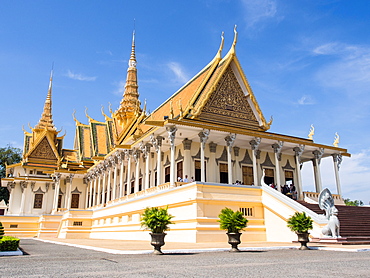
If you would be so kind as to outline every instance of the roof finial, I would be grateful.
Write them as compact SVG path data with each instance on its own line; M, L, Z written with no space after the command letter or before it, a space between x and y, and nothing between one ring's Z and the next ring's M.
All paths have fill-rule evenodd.
M50 76L48 91L44 106L44 108L40 119L38 123L35 128L42 129L44 128L48 130L55 130L55 127L53 123L52 116L52 88L53 72L53 68L54 64L53 62L51 71Z
M222 51L224 46L224 32L222 32L221 37L221 41L219 49L217 55L218 58L221 58Z
M128 64L130 68L131 67L136 67L136 63L135 48L135 19L134 20L134 27L132 39L132 47L130 59Z
M234 28L234 38L232 46L233 52L235 52L235 49L237 41L238 34L237 29L237 25L235 25Z

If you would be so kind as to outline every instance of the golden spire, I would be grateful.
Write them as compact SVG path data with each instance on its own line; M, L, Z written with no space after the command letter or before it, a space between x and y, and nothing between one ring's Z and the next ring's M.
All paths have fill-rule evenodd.
M38 123L35 127L37 129L44 129L51 130L55 131L56 129L53 123L52 116L52 86L53 72L53 68L51 71L49 85L48 91L42 114L40 119Z
M130 58L128 64L127 76L126 80L125 89L121 103L119 108L117 111L118 116L122 124L125 124L127 121L135 116L135 112L141 112L139 97L138 89L137 76L136 62L135 49L135 31L133 31L132 44L132 48Z

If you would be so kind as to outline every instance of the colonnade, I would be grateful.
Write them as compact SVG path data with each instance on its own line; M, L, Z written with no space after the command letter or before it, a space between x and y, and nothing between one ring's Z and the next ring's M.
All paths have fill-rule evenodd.
M86 176L87 186L87 191L85 203L86 208L108 203L112 200L156 186L164 183L163 154L162 145L164 137L151 134L147 142L141 142L136 148L130 149L120 149L115 152L88 172ZM200 182L206 182L205 155L206 146L209 146L210 156L209 167L217 167L215 162L215 156L217 144L211 142L207 144L209 138L211 133L209 129L204 129L198 133L200 145ZM253 181L253 185L260 185L260 178L262 175L262 166L260 160L261 151L260 146L262 139L258 136L246 143L251 147L244 149L251 149L252 153ZM170 186L174 186L176 181L176 163L175 156L176 148L175 143L177 128L176 126L170 126L166 128L168 135L170 164L170 175L169 182ZM277 141L271 145L274 155L274 178L276 186L279 191L283 185L281 175L283 169L281 164L282 150L284 145L284 141ZM239 147L234 146L237 134L228 134L224 137L227 153L228 184L232 184L234 180L233 172L232 151L239 152ZM298 145L292 148L296 168L294 180L298 195L301 199L302 196L301 157L305 149L305 145ZM315 184L316 192L320 192L322 188L320 168L320 162L325 149L319 148L312 152L312 160L315 179ZM185 139L182 141L184 150L183 165L184 173L190 173L192 165L191 158L191 140ZM339 175L339 169L342 158L341 154L332 154L333 157L338 194L341 194ZM215 180L208 180L214 183ZM154 152L150 153L153 148ZM156 165L155 169L151 168Z

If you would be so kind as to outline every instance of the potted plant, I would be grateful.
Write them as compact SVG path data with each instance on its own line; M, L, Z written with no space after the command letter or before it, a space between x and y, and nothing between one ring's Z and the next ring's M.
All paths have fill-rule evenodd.
M149 207L145 209L141 219L141 226L146 229L151 231L150 236L151 234L151 245L154 246L154 250L153 254L157 254L158 255L162 254L161 247L165 244L164 239L165 235L166 235L165 231L169 230L169 225L174 223L170 220L174 217L168 213L168 208Z
M241 232L247 225L248 220L246 219L240 211L235 211L235 213L232 209L228 208L224 208L219 215L220 229L225 230L227 230L228 239L228 243L233 247L230 251L231 252L237 252L239 251L238 246L241 242L240 240Z
M305 212L296 212L294 215L287 220L287 225L291 230L292 231L296 233L298 237L298 242L300 242L301 243L300 250L309 250L308 246L307 248L307 244L309 241L309 235L308 230L314 229L313 228L313 221L311 217L306 215Z

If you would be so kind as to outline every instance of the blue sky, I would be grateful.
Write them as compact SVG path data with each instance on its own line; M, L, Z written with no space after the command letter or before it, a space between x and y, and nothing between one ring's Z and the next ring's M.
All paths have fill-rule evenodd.
M131 38L135 19L140 101L147 100L148 109L153 110L201 69L212 59L219 47L221 31L225 31L225 54L232 42L234 24L238 25L237 55L266 118L275 117L270 131L307 138L311 123L315 126L314 142L331 145L336 131L340 136L340 147L347 148L352 155L351 159L345 159L340 169L343 197L363 200L367 205L370 200L370 148L368 144L370 135L370 16L370 1L299 1L261 0L121 1L97 1L93 0L77 1L10 1L0 0L0 92L2 101L0 131L0 146L10 145L22 148L23 140L22 126L35 126L40 117L47 91L51 66L54 61L53 106L54 122L58 129L62 128L67 132L64 148L73 148L74 126L72 115L75 109L78 121L86 123L85 106L91 118L103 120L100 110L102 104L107 112L109 104L116 110L121 99L131 45ZM323 184L335 192L332 160L324 159L322 163ZM313 190L313 183L310 171L311 165L305 165L303 171L305 190Z

